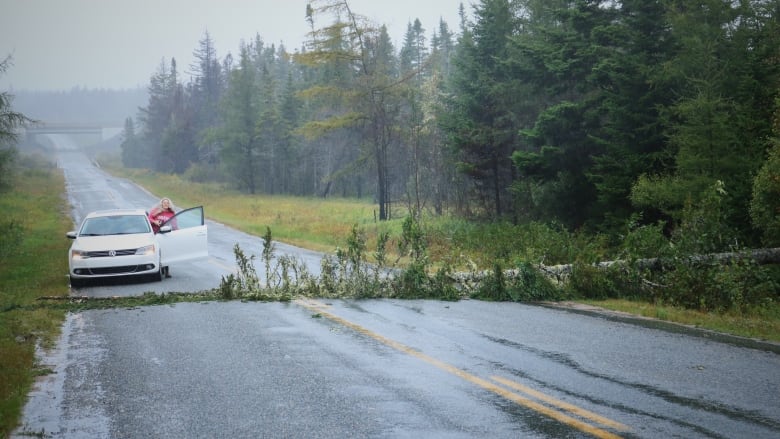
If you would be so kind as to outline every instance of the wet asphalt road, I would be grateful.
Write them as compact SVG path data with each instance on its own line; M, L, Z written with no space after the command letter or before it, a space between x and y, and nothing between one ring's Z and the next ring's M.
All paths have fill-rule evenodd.
M80 312L67 317L59 347L42 358L56 373L44 378L25 409L24 424L15 437L34 432L60 438L564 438L607 437L644 438L780 438L780 355L776 346L722 340L698 331L670 330L589 313L511 303L408 301L395 300L313 301L282 303L215 302ZM235 269L231 247L236 242L260 252L262 241L209 222L210 260L173 267L173 278L161 282L97 285L79 290L77 294L100 296L139 294L145 291L190 291L217 286L221 277ZM125 181L109 177L90 165L76 152L61 151L59 163L65 171L75 216L96 208L149 206L158 198ZM279 248L318 268L320 255L284 246Z

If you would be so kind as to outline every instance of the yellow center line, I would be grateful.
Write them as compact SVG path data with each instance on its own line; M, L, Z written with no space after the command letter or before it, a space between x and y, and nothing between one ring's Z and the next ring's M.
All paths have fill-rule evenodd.
M490 378L497 382L513 389L527 394L535 398L584 418L589 419L604 426L619 430L626 431L631 429L625 425L594 413L574 405L556 399L543 393L503 377L494 376Z
M365 335L393 348L416 358L463 379L484 389L494 393L514 402L579 430L590 434L600 439L619 439L619 436L557 411L547 406L510 391L491 382L471 374L463 370L424 354L410 347L373 332L361 326L330 313L325 310L325 305L317 301L297 300L298 304L331 320ZM623 425L603 418L601 418L617 425Z

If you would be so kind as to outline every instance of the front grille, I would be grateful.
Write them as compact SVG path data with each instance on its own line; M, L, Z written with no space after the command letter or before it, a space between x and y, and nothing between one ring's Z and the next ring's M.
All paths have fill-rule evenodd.
M111 256L111 251L107 250L101 251L96 251L88 252L87 257L93 258L102 257L124 256L133 255L136 253L136 249L124 249L120 250L115 250L115 254Z
M131 274L148 270L154 268L154 266L150 264L145 265L132 265L126 266L104 267L98 268L78 269L74 270L77 275L98 275L121 274Z

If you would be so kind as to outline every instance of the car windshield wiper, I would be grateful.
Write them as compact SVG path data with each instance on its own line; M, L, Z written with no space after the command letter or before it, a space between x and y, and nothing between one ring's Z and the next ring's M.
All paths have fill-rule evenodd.
M98 233L83 233L78 236L104 236L104 234Z

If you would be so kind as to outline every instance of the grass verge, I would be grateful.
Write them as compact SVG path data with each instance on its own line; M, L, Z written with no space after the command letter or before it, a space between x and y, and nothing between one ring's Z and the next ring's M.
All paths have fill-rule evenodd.
M705 312L678 307L659 305L652 303L622 299L605 299L603 300L577 300L580 302L610 310L623 312L634 315L667 321L739 336L776 342L780 343L780 304L768 304L760 308L755 308L745 312L730 311L719 313Z
M4 218L0 222L0 292L0 391L0 437L7 437L15 427L34 379L36 345L49 346L57 339L66 310L34 306L39 296L64 296L68 294L66 254L69 244L64 234L73 227L63 198L64 186L62 175L53 169L20 171L12 191L0 194L0 210L4 212Z

